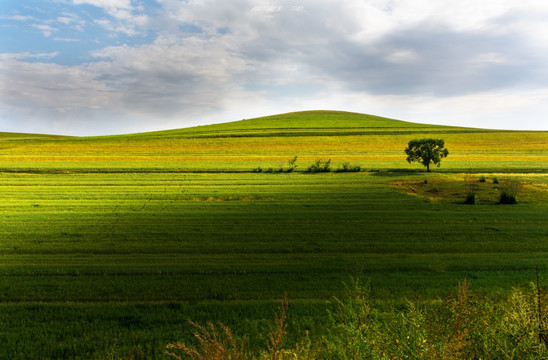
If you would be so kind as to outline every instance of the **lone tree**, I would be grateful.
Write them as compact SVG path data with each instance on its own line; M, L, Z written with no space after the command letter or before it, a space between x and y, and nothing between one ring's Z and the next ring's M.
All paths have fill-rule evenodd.
M447 157L449 152L444 146L444 139L415 139L408 142L408 146L405 150L407 157L407 161L410 163L415 162L419 162L427 167L427 172L430 172L430 164L434 162L439 168L442 157Z

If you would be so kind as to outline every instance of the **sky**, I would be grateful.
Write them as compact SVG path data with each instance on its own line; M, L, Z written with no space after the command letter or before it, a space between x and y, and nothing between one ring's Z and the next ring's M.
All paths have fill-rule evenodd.
M0 131L84 135L119 134L186 127L303 110L340 110L358 112L423 123L502 129L548 130L548 1L541 0L271 0L0 0Z

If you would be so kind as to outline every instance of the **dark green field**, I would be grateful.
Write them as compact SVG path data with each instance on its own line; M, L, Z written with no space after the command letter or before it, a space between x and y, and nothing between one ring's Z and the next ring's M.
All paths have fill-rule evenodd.
M377 304L400 304L406 299L435 299L444 297L464 278L477 293L497 297L517 286L525 287L534 280L536 266L545 276L548 265L548 133L482 130L414 124L357 114L334 112L305 112L231 123L155 133L85 138L0 133L0 329L0 359L79 359L162 358L166 343L192 338L186 318L197 322L220 321L249 336L252 343L265 343L265 331L286 292L290 303L289 332L321 336L331 297L340 295L351 276L369 282ZM421 165L408 165L403 150L410 139L424 137L443 137L450 154L432 174L424 173ZM360 172L307 173L305 169L317 159L332 160L332 171L346 162L362 167ZM522 186L517 205L497 205L498 194L506 183L517 180ZM480 185L481 202L477 205L463 205L467 179L475 181L482 175L488 180ZM298 167L291 173L275 173L296 155Z

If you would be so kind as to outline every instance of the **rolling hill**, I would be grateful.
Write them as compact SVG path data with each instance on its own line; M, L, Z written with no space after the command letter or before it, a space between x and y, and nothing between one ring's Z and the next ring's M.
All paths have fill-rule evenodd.
M336 165L346 162L358 163L365 169L421 169L418 165L409 167L404 161L403 150L410 139L422 137L442 137L452 153L444 163L442 171L463 171L470 169L497 171L512 171L526 169L530 171L543 171L548 157L548 137L547 132L501 131L418 124L361 114L329 111L307 111L220 124L157 132L99 137L30 137L23 135L0 135L0 168L5 171L41 168L53 171L67 169L74 171L194 171L249 171L257 167L275 167L296 155L303 166L319 159L330 159Z

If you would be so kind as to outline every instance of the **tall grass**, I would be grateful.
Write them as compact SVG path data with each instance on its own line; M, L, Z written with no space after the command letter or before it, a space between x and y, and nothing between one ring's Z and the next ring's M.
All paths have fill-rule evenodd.
M495 360L504 359L537 360L548 359L547 343L542 340L542 331L546 323L545 308L538 308L540 298L536 298L537 288L533 284L529 290L515 288L505 297L498 299L481 297L471 291L467 280L460 283L452 294L435 302L410 301L402 308L375 305L369 286L364 285L357 280L352 280L344 296L333 298L328 310L330 320L324 334L311 341L307 332L299 339L293 339L294 347L281 348L285 334L284 322L288 309L286 299L282 305L281 316L276 316L269 343L265 350L252 354L246 350L239 350L245 343L235 343L231 330L220 324L226 336L220 337L217 329L210 324L207 328L194 325L198 330L196 337L200 345L196 348L182 344L168 345L169 349L177 348L183 350L187 357L174 357L179 360L186 359L338 359L426 359L430 360L475 359Z

